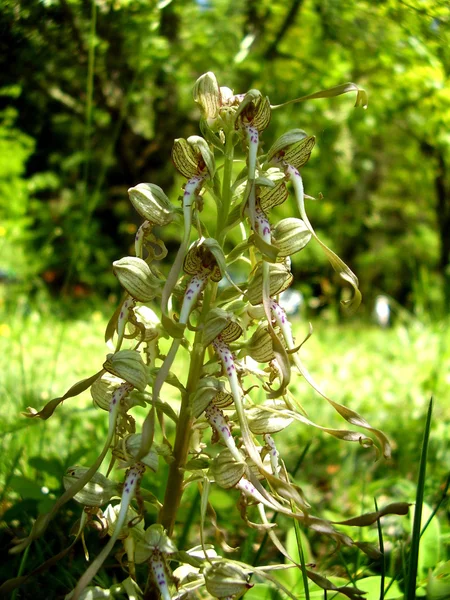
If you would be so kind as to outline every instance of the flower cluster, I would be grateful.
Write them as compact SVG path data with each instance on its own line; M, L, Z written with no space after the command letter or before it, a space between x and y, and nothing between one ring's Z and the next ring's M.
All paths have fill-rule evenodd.
M404 514L408 507L398 504L337 524L315 516L301 488L292 482L277 446L280 433L295 422L364 447L374 446L374 436L386 458L391 450L386 436L353 410L332 400L321 390L299 356L301 346L280 303L280 294L292 284L291 257L311 242L317 242L338 274L354 288L351 300L345 303L347 311L356 309L361 299L356 276L318 237L307 215L301 171L307 164L316 140L298 128L283 134L264 155L260 141L275 108L257 89L238 96L228 88L220 87L213 73L206 73L195 82L194 99L201 111L200 136L174 140L172 162L185 180L179 204L172 203L160 187L146 182L128 190L131 202L144 221L136 233L135 254L114 262L113 269L125 293L107 327L106 336L113 348L99 372L73 386L63 397L54 399L39 412L31 408L27 416L48 419L60 403L90 388L95 405L108 412L108 434L96 462L88 468L71 467L64 480L66 490L50 513L39 518L27 539L17 540L16 553L42 534L58 509L72 498L83 507L76 542L90 526L111 537L84 573L69 598L85 598L90 583L117 542L121 544L120 559L129 576L121 584L121 591L133 597L187 598L200 588L216 598L240 598L253 585L251 578L269 577L270 568L300 568L314 583L356 599L362 593L355 587L337 587L311 568L295 563L268 520L267 511L284 515L332 539L337 545L356 546L373 556L378 550L359 543L339 530L339 525L370 525L386 513ZM208 493L213 485L237 491L240 513L247 525L264 530L289 563L260 568L219 556L205 537L215 527L224 550L229 550L209 504ZM334 429L310 421L289 385L296 372L354 428ZM194 484L202 493L197 546L189 549L178 548L177 513L185 489ZM181 223L182 240L170 270L164 275L158 264L168 255L160 232L171 222ZM160 457L169 465L165 497L157 498L145 489L145 480L157 470ZM299 214L274 222L271 211L293 195ZM366 96L352 83L315 94L310 97L325 97L356 90L360 105ZM217 215L215 232L208 231L202 219L203 209L214 210ZM173 386L179 391L179 407L167 402L167 386ZM109 472L113 466L126 470L122 485L114 482ZM179 352L190 367L187 373L173 372ZM230 249L226 237L234 228L241 232L241 241ZM131 413L138 404L148 412L139 427ZM244 148L245 167L236 173L235 151ZM148 564L147 582L138 581L136 564ZM250 522L247 507L257 505L259 523ZM107 476L98 472L108 453L112 458ZM231 274L240 272L239 285ZM289 598L295 596L277 584ZM265 401L256 403L262 392Z

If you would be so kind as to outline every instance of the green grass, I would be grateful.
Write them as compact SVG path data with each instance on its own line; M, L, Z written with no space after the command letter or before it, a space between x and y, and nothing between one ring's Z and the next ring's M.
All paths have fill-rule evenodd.
M380 507L392 501L415 501L425 417L430 394L435 397L428 449L427 478L423 483L424 507L422 525L440 500L441 508L429 527L435 548L422 536L420 547L429 548L418 553L418 587L425 590L428 573L448 559L449 528L443 516L446 500L441 498L450 462L448 385L450 381L450 334L444 324L423 325L418 322L386 330L359 324L334 325L318 321L314 335L301 350L302 359L315 379L333 399L361 413L370 423L384 431L392 441L394 455L390 461L376 460L374 450L343 442L299 424L290 427L277 442L291 473L304 447L312 444L296 477L318 515L338 520L372 510L374 496ZM81 318L68 318L50 306L40 312L19 306L13 314L4 312L0 320L1 416L0 439L0 508L4 515L0 532L2 547L8 547L12 533L24 535L38 512L46 510L60 491L62 473L73 463L88 465L96 455L106 429L106 413L93 408L89 393L65 401L48 422L25 419L20 413L29 406L39 409L52 397L61 395L75 382L101 369L107 350L102 339L108 310L93 310ZM323 573L339 578L365 578L371 586L373 577L381 577L381 563L368 561L352 550L333 553L324 537L308 534L308 551ZM412 529L410 517L384 517L382 521L386 586L391 585L390 593L404 587L401 547L409 548ZM75 517L71 507L61 519L57 531L58 543L47 535L32 547L25 565L21 564L21 557L4 557L1 578L16 575L21 567L27 572L61 548ZM293 376L294 391L312 420L324 426L343 427L348 425L299 377ZM51 589L68 590L75 576L64 560L48 581ZM198 544L191 507L195 494L185 507L183 538ZM226 522L234 508L225 498L221 510L221 493L216 493L218 517ZM376 526L360 532L360 539L378 545L379 533ZM239 535L244 531L237 517L230 528L233 545L240 545ZM261 552L260 563L277 558L268 543ZM298 340L307 331L307 323L297 322L296 327ZM279 519L280 536L292 526L283 519ZM164 472L155 483L155 489L164 482ZM380 598L378 583L378 595L369 594L369 600ZM263 537L258 534L254 540L257 546Z

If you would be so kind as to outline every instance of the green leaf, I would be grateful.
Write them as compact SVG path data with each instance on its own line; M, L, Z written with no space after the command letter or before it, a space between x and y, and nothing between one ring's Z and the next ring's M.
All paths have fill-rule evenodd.
M427 456L432 414L433 406L433 398L431 398L429 403L426 420L420 458L419 471L417 486L414 518L411 545L408 563L408 572L405 598L408 600L415 600L416 582L418 572L421 531L421 523L424 494L424 490L426 478L426 472Z
M281 596L277 590L273 587L267 584L257 584L245 594L245 600L281 600Z
M381 576L371 576L357 581L358 588L367 593L364 600L380 600L380 594ZM400 589L397 582L392 580L391 578L386 578L386 584L390 586L388 592L384 595L383 600L399 600L403 598L403 594Z
M59 459L55 458L51 458L47 459L39 456L35 456L30 458L28 462L31 467L37 470L48 474L58 479L60 479L64 472L64 467Z
M420 580L426 576L430 569L434 569L439 562L441 553L441 527L438 519L434 518L429 524L426 530L421 534L418 562L418 572ZM427 521L432 513L432 509L428 504L424 503L422 507L422 517L421 522L423 523Z
M15 475L11 478L10 484L10 488L22 498L27 499L41 500L44 495L41 488L42 486L38 484L34 481L23 476Z

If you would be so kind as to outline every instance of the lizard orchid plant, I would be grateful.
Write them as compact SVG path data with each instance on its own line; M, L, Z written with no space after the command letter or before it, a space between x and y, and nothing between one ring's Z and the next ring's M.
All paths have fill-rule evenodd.
M337 523L316 517L301 488L292 481L277 445L277 435L296 421L348 442L379 447L384 458L390 457L390 445L384 434L351 409L327 397L300 358L301 345L278 298L293 282L290 257L311 242L318 244L339 276L352 287L352 299L345 302L345 310L355 311L361 300L357 277L343 261L319 239L308 217L301 170L306 167L316 139L298 128L284 133L264 155L260 142L276 107L257 89L236 96L229 88L220 87L213 73L205 73L194 85L194 99L201 111L200 135L174 141L172 161L185 181L179 204L173 204L159 186L146 182L129 189L130 202L144 220L135 237L135 253L112 264L125 295L107 327L106 337L113 350L97 373L73 386L64 396L52 400L40 411L29 409L28 418L48 419L62 402L90 388L95 405L108 412L108 432L96 461L89 467L71 467L64 478L65 491L48 514L39 516L28 538L17 540L12 552L20 552L43 533L58 510L72 498L81 506L75 541L67 549L37 569L42 570L65 556L90 526L110 536L99 555L93 559L67 599L78 600L97 590L91 582L114 547L126 574L115 589L131 598L174 599L208 597L231 599L242 597L259 578L270 579L287 597L296 598L270 573L276 569L301 568L303 575L326 590L333 590L355 599L363 593L354 586L336 586L317 571L291 557L266 514L281 513L306 528L330 537L337 546L358 546L373 558L377 549L354 540L338 527L372 525L384 514L406 514L407 504L392 504L376 512ZM278 565L252 566L219 554L207 537L215 527L222 551L230 553L208 498L212 486L238 491L240 514L246 524L266 532L278 551L287 561ZM297 373L352 427L333 429L309 420L290 382ZM196 486L202 494L198 517L198 539L195 548L179 548L178 510L187 487ZM168 253L161 236L166 224L179 223L183 239L166 277L159 266ZM164 496L157 498L144 488L156 470L161 453L169 466ZM358 106L367 106L366 93L354 84L344 84L291 102L356 92ZM293 195L299 213L274 223L270 211ZM208 230L201 217L204 211L216 211L215 231ZM139 427L131 414L137 405L147 408L146 417ZM242 240L230 250L226 235L237 227ZM6 583L2 590L15 588L34 573ZM187 373L174 371L178 354L182 354ZM180 402L168 402L168 385L176 388ZM119 485L111 474L112 468L126 470ZM257 507L259 523L250 522L248 507ZM111 460L106 476L98 471L109 453ZM236 155L243 150L245 166L238 173ZM235 271L240 265L240 283L234 282L230 267ZM141 577L143 564L148 565L144 582Z

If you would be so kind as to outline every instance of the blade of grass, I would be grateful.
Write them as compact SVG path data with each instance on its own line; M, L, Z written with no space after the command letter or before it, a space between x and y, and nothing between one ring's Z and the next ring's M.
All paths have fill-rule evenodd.
M363 514L365 507L365 500L367 480L367 471L362 480L362 489L361 498L360 513ZM355 560L354 572L355 580L360 568L360 564L361 552L357 552ZM354 472L355 476L358 476L358 468L357 463L358 459L358 455L354 448L353 450L355 458L355 470ZM362 538L363 534L363 528L359 528L359 540L364 541Z
M21 577L24 572L27 560L27 559L31 545L30 545L28 546L27 546L22 556L22 557L17 575L17 577ZM11 598L11 600L16 600L18 589L16 588L13 592Z
M396 572L395 572L385 590L384 591L384 596L385 598L389 590L393 584L397 579L400 574L398 571Z
M439 510L442 504L446 499L448 490L450 486L450 474L449 472L441 497L436 506L433 510L427 521L423 527L420 535L422 536L425 532L431 522Z
M299 458L295 467L293 471L293 477L295 477L305 458L313 441L312 440L308 442ZM264 536L259 548L254 558L252 565L257 566L268 538L267 532ZM275 523L279 513L274 513L274 514L270 522Z
M415 600L416 581L418 568L418 560L421 532L421 522L424 493L428 447L433 406L433 398L431 397L428 408L419 464L419 473L417 486L413 527L411 545L408 560L408 566L405 600Z
M340 558L344 566L347 576L355 588L356 586L356 582L354 577L351 573L346 560L341 550L340 549L339 554Z
M385 593L384 589L385 583L385 573L386 569L385 558L384 543L382 530L381 525L381 519L377 519L377 523L379 542L379 546L382 557L381 560L381 565L380 588L380 600L383 600ZM378 511L378 506L376 498L374 498L375 510Z
M24 447L22 446L17 452L12 462L9 472L6 476L3 488L0 494L0 504L3 502L7 489L12 478L14 474L14 471L23 453Z
M305 558L303 548L301 537L301 532L299 524L297 520L294 520L294 528L297 542L297 546L299 554L302 576L305 595L306 600L310 600L310 597L308 581ZM291 510L294 511L295 507L293 502L291 500Z

